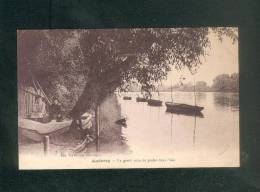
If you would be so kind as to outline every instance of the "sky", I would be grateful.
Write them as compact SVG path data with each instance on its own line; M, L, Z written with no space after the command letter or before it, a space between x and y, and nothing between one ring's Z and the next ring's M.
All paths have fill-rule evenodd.
M202 59L202 64L199 68L195 76L195 81L205 81L210 87L212 84L214 79L217 75L225 73L226 74L238 73L239 68L238 57L238 41L233 44L231 38L225 37L221 43L215 34L211 33L209 37L211 43L211 47L206 49L209 54ZM170 86L172 80L173 85L179 83L179 79L181 75L187 79L183 83L193 82L193 77L187 69L184 70L180 71L173 70L169 72L167 80L163 81L163 85Z

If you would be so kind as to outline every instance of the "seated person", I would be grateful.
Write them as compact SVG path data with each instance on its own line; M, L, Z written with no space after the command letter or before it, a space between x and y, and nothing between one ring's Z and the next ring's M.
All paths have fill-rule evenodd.
M55 98L53 103L50 107L50 119L52 120L54 119L58 122L62 121L62 116L61 105L58 100L58 99Z
M43 98L39 95L38 94L35 98L35 100L33 102L32 112L30 118L33 120L41 122L43 118L47 115L46 112L46 104Z

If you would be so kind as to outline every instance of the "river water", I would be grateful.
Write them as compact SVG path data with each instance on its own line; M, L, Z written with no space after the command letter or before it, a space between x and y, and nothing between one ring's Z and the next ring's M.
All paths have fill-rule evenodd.
M196 93L196 104L204 107L203 113L203 117L180 115L166 112L165 101L171 101L171 92L162 92L159 97L156 94L155 98L160 98L163 102L163 106L159 107L148 106L147 103L138 103L135 99L138 94L137 92L132 92L124 95L132 96L132 100L123 100L122 97L118 97L122 112L127 116L127 128L123 129L123 134L127 139L126 143L134 156L174 157L176 161L175 165L182 167L198 167L219 166L223 167L230 166L239 166L239 97L238 93L229 93L207 92ZM173 101L188 104L194 104L194 92L173 92Z

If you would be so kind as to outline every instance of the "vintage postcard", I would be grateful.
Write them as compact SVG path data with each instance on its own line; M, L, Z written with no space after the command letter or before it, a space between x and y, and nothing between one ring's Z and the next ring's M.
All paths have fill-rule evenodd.
M124 168L167 168L200 167L240 167L239 122L239 91L238 28L232 27L204 27L200 28L149 28L103 29L17 30L18 115L19 151L19 169L101 169Z

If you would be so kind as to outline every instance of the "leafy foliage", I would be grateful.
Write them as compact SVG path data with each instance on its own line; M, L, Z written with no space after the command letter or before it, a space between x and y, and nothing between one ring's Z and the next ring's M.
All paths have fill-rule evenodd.
M226 91L237 92L239 89L239 78L238 73L234 73L230 75L226 74L222 74L217 76L213 81L213 90L218 91Z
M205 48L210 45L208 34L212 31L217 33L219 37L225 35L237 40L236 29L224 28L146 28L144 29L111 29L101 30L97 29L85 30L64 30L18 31L18 74L19 82L24 83L30 82L29 70L41 83L49 95L54 95L58 96L66 106L66 110L70 109L74 106L70 114L75 117L89 109L95 108L110 93L118 89L122 91L127 90L130 84L137 83L141 85L141 91L148 92L156 87L162 79L165 79L172 66L179 70L186 66L191 72L195 72L201 63L201 57L206 54ZM62 90L59 94L56 90Z

